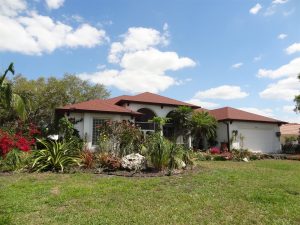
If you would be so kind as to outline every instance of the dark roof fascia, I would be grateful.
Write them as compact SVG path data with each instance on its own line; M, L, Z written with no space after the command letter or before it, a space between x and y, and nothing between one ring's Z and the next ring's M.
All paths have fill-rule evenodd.
M287 122L283 121L266 121L254 120L250 120L234 119L220 119L222 120L218 120L218 122L228 122L232 121L243 122L255 122L260 123L275 124L281 125L283 124L287 124Z
M119 104L121 105L125 103L138 103L152 105L157 105L162 106L160 105L169 106L177 107L182 106L187 106L192 108L193 109L198 109L202 107L196 106L192 106L183 104L181 105L170 104L164 103L160 103L148 102L133 100L120 100L114 104L119 105Z
M141 113L135 112L124 112L108 111L93 110L79 109L74 108L72 109L68 109L56 108L55 111L60 112L84 112L101 113L118 114L120 114L132 116L139 116L140 114Z

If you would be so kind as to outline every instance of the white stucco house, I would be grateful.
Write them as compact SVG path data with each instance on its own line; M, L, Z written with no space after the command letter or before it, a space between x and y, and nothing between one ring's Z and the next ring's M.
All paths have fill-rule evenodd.
M244 111L229 107L220 108L218 109L208 111L212 115L218 120L217 136L217 140L220 146L224 143L228 143L232 142L231 148L240 148L247 149L254 152L273 153L277 153L281 151L280 134L280 126L286 122L263 116Z
M162 117L166 117L179 106L188 106L195 110L205 110L198 106L159 95L147 92L132 96L124 95L104 100L97 99L65 106L56 109L56 114L60 116L65 115L76 122L75 127L82 138L86 138L88 147L92 149L96 147L97 138L98 136L96 127L105 121L109 120L130 121L136 123L144 133L153 132L155 128L155 124L149 121L155 116ZM234 140L233 146L247 148L252 151L273 152L280 151L280 137L279 126L285 122L270 118L231 108L227 107L221 109L211 110L206 110L218 120L217 139L219 145L227 143L228 147L234 131L244 136L243 143L240 143L240 140ZM163 130L163 135L168 136L172 134L172 124L167 124ZM189 144L192 148L192 140L190 139Z

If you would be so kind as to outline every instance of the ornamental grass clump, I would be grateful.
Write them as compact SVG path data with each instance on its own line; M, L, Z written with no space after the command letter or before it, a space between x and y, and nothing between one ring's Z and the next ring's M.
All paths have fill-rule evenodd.
M77 151L71 148L73 142L62 142L54 141L38 140L43 147L43 149L35 150L33 152L33 158L32 171L44 171L63 172L67 169L74 165L80 165L80 161L79 156Z

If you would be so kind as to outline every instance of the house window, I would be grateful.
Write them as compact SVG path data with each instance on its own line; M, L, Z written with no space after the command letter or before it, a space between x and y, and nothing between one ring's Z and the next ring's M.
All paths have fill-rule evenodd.
M92 145L96 145L97 144L97 140L100 134L99 130L98 128L107 121L109 120L106 119L93 119L93 130L92 135L93 133L92 138Z

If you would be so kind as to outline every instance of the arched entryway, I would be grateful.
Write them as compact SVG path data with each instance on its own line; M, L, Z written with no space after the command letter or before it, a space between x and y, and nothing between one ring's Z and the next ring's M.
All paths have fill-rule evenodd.
M155 124L152 122L150 121L157 115L150 109L146 108L142 108L136 111L140 113L143 114L137 117L136 116L135 122L136 120L136 125L140 127L142 130L147 131L154 131L155 129Z
M172 120L173 116L172 118L172 113L174 113L174 111L170 111L167 115L166 118L169 118L168 122L163 126L163 134L166 138L170 139L174 139L175 135L175 131L174 122Z

